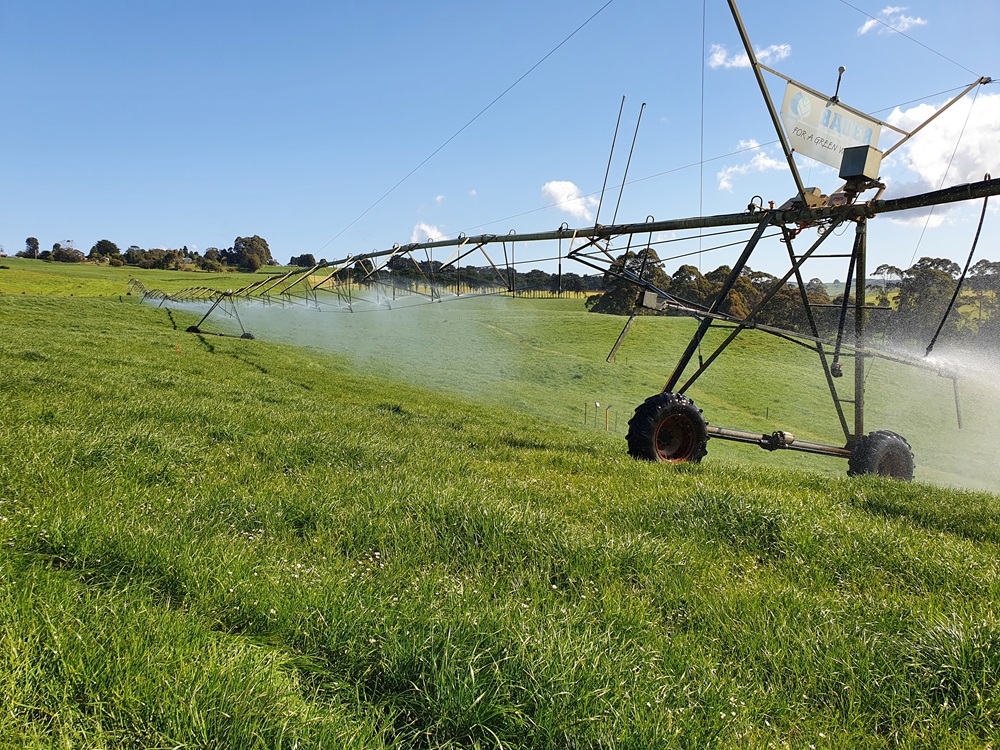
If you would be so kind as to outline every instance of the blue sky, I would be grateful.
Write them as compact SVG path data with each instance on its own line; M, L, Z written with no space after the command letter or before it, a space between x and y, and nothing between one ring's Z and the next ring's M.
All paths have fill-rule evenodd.
M622 96L628 97L610 183L620 183L640 104L647 103L617 219L631 221L741 211L755 193L780 204L795 192L749 69L740 63L741 44L726 3L631 0L605 0L508 0L504 2L192 2L12 0L0 5L0 61L4 72L0 116L0 244L11 255L32 235L46 248L68 240L85 252L102 237L125 247L230 247L237 236L261 235L280 261L304 253L331 259L433 236L537 231L592 223ZM994 0L915 0L902 7L866 0L815 3L743 0L741 11L754 44L773 68L831 95L840 65L847 67L839 95L846 104L903 123L944 103L946 92L1000 72L995 32L1000 26L1000 5ZM882 167L891 196L1000 174L1000 84L982 87L972 108L965 104ZM967 206L924 216L873 221L870 244L873 262L905 267L924 254L965 260L980 207ZM804 181L830 190L838 184L833 169L803 162ZM980 241L979 257L1000 259L995 210ZM750 266L774 272L785 270L781 257L760 256ZM609 222L619 195L608 191L600 220ZM545 56L544 61L472 123L472 119ZM733 258L716 252L702 261L707 271ZM812 273L828 280L844 273L832 267ZM768 77L779 104L785 82ZM397 183L446 142L441 150L397 187Z

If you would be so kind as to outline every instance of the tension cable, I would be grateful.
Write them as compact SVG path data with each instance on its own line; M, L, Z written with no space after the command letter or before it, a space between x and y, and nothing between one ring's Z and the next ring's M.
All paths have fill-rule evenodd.
M970 267L976 247L978 243L986 214L988 201L988 195L984 199L981 215L970 251L964 268L959 278L952 297L947 307L940 323L925 352L925 357L929 356L960 293L961 289ZM984 178L988 180L992 178L988 172Z

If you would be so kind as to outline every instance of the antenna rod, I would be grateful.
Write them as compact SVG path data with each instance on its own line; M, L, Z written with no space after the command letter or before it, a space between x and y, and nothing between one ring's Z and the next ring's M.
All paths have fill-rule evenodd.
M779 141L784 153L795 183L800 201L805 202L805 190L796 164L793 157L793 153L786 137L773 102L771 98L760 70L759 64L740 15L735 0L728 0L729 6L749 59L760 90L764 99Z
M397 245L389 249L348 256L344 259L317 264L315 268L290 273L290 276L304 276L324 268L335 268L364 259L394 255L411 254L415 251L435 248L456 247L469 242L485 245L493 243L551 241L562 239L610 239L620 235L687 230L705 228L743 226L760 223L760 214L743 211L739 213L702 216L602 226L594 228L571 228L564 226L554 230L503 235L488 234ZM769 211L772 226L805 222L813 223L831 219L856 221L881 214L1000 195L1000 177L987 180L944 188L940 190L892 199L875 200L868 203L834 207L827 206L810 209L805 208ZM255 284L236 291L235 296L246 296L247 290L259 286Z
M616 221L618 211L626 182L627 182L627 176L637 137L642 115L646 104L644 101L640 108L640 112L638 117L635 131L624 173L618 199L612 221L612 225Z
M830 100L833 104L839 103L839 89L841 84L842 76L846 70L845 66L840 66L838 69L838 77L835 92L833 96Z
M617 138L626 97L623 95L615 130L603 185L595 218L595 229L599 224L599 217L605 191L610 170Z

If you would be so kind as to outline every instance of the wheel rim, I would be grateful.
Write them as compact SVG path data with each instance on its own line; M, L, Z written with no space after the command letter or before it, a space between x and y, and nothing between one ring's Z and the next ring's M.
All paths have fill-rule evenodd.
M663 420L657 429L655 439L655 446L657 455L660 460L666 462L680 462L689 460L694 453L697 442L697 433L690 419L682 415L670 415Z

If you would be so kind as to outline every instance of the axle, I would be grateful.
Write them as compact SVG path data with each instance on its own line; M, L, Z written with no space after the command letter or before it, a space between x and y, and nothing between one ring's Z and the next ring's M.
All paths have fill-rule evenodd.
M710 437L738 442L754 444L768 451L783 449L844 458L850 458L852 454L852 449L797 439L791 432L776 431L770 434L759 433L710 425L706 425L706 431Z

